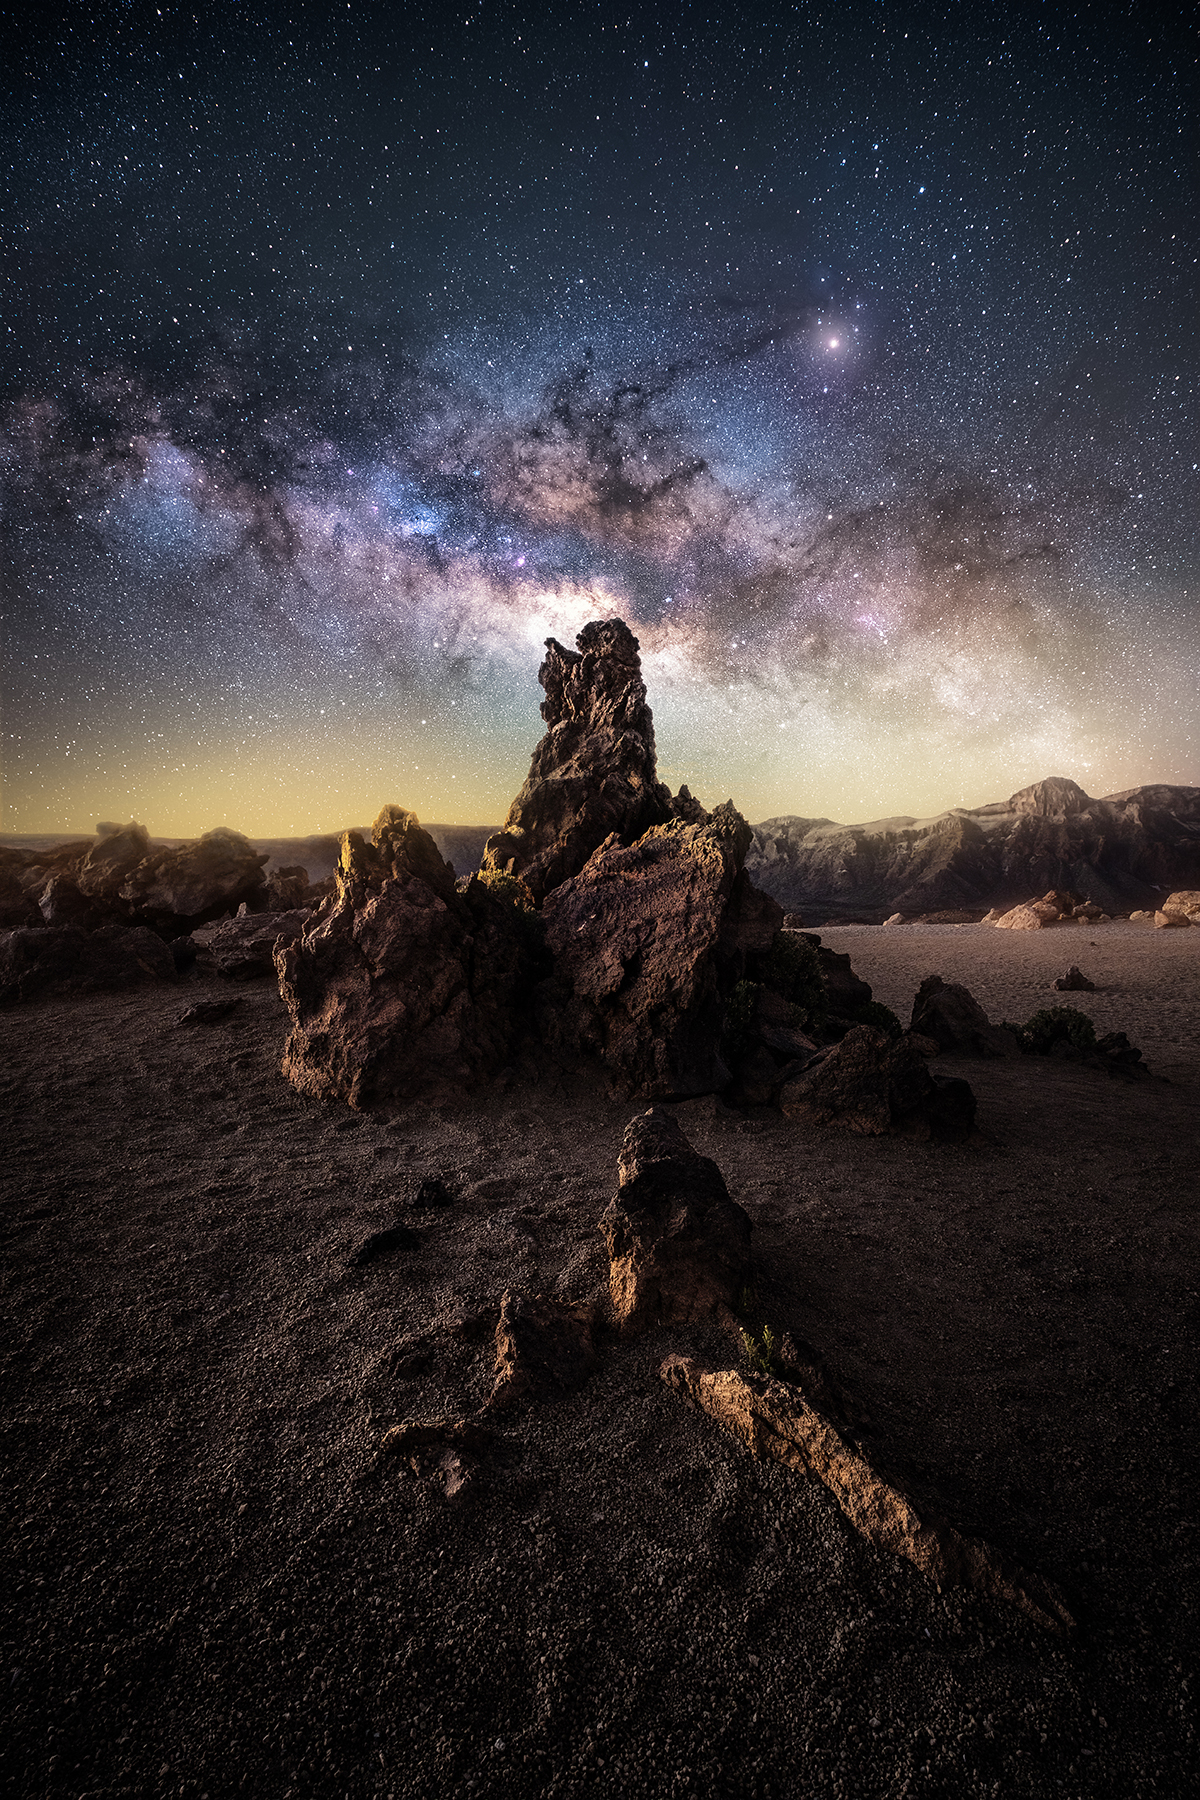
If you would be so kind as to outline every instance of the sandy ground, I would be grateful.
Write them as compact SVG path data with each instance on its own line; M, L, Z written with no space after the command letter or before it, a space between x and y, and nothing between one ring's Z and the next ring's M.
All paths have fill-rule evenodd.
M904 1018L924 974L966 981L994 1018L1026 1019L1070 961L1101 990L1065 999L1141 1044L1158 1078L1138 1084L1043 1059L941 1064L973 1081L987 1141L967 1148L806 1134L768 1113L742 1120L703 1100L677 1110L754 1220L762 1319L814 1343L953 1520L1060 1584L1080 1622L1068 1643L1040 1634L996 1604L931 1589L908 1564L865 1546L818 1483L753 1459L661 1386L656 1368L669 1348L727 1365L733 1348L714 1330L604 1346L601 1369L578 1394L499 1417L476 1494L452 1504L378 1450L391 1422L469 1412L490 1388L489 1329L505 1286L578 1297L602 1292L606 1265L595 1221L615 1185L616 1152L633 1107L580 1084L490 1093L460 1110L365 1118L300 1100L278 1075L283 1009L262 983L219 1025L178 1025L185 1004L234 991L211 979L133 995L33 1004L0 1017L4 1117L3 1428L0 1780L12 1795L498 1796L1181 1795L1194 1790L1200 1447L1197 1414L1200 934L1115 925L1020 936L978 927L836 928L823 934ZM400 1218L413 1225L418 1247L353 1271L346 1258L368 1232ZM416 1214L406 1204L420 1178L436 1173L455 1196L446 1211Z

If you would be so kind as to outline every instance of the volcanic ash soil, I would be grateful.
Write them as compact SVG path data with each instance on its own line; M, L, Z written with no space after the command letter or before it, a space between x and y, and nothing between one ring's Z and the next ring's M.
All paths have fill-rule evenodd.
M817 1346L887 1449L951 1520L1062 1589L1079 1629L1061 1640L978 1596L931 1588L912 1566L863 1542L819 1482L752 1457L658 1378L669 1352L728 1368L738 1346L716 1326L665 1329L627 1343L599 1332L595 1373L572 1395L518 1402L472 1427L471 1478L455 1497L382 1446L394 1424L469 1418L492 1388L495 1321L506 1289L579 1302L604 1295L607 1265L598 1228L633 1105L572 1084L503 1090L457 1108L363 1116L301 1099L280 1076L283 1008L268 982L238 988L242 1004L213 1023L176 1023L186 1005L230 998L230 985L199 978L132 995L34 1003L4 1016L5 1177L3 1718L0 1778L12 1795L364 1796L521 1795L1179 1795L1193 1790L1197 1558L1197 1169L1200 1165L1200 934L1116 926L1015 936L977 927L843 928L824 935L903 1017L926 974L965 983L995 1019L1027 1019L1071 962L1097 983L1069 1002L1141 1046L1155 1078L1136 1083L1051 1058L935 1061L975 1087L983 1141L960 1147L802 1131L768 1111L743 1117L705 1099L672 1110L753 1220L758 1292L748 1322ZM368 1237L405 1226L354 1264Z

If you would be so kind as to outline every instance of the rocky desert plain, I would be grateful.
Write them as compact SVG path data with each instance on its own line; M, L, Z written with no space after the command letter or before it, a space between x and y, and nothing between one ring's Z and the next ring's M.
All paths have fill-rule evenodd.
M370 838L351 833L329 882L269 866L235 833L165 850L132 824L58 850L0 849L4 1157L2 1783L13 1796L696 1796L1182 1796L1196 1789L1200 1106L1200 791L1158 788L1093 802L1071 783L1045 782L982 814L872 826L830 860L828 821L757 826L660 786L636 640L610 620L544 662L546 737L478 876L459 879L409 812L385 806ZM1036 901L1022 930L980 921ZM790 861L789 889L772 895L767 864Z

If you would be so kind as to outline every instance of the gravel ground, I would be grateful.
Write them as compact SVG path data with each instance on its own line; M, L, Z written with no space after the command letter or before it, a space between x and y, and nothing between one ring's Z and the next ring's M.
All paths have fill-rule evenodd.
M1102 991L1059 997L1140 1043L1159 1078L1138 1084L1043 1059L939 1065L973 1081L987 1140L971 1148L807 1134L767 1113L741 1120L702 1100L678 1108L682 1124L754 1219L762 1319L816 1345L871 1416L880 1439L955 1521L1061 1585L1080 1627L1063 1643L976 1596L933 1591L909 1565L863 1544L819 1484L752 1458L657 1380L668 1349L727 1365L735 1350L718 1332L689 1331L604 1347L599 1372L575 1396L498 1415L477 1484L453 1502L379 1451L391 1423L469 1413L490 1388L490 1326L506 1286L576 1298L603 1291L605 1263L597 1226L631 1108L578 1084L491 1094L461 1109L365 1118L300 1100L277 1073L285 1020L272 988L256 983L218 1025L178 1026L184 1005L236 991L203 978L140 994L39 1003L4 1014L3 1512L1 1781L13 1796L872 1795L1179 1795L1196 1790L1193 1690L1198 1629L1197 1167L1200 1162L1200 934L1114 926L1018 936L978 927L837 928L823 934L903 1017L924 974L966 981L994 1017L1025 1019L1071 961ZM354 1246L399 1217L416 1231L417 1247L350 1270ZM448 1209L415 1213L407 1203L422 1177L437 1174L454 1195Z

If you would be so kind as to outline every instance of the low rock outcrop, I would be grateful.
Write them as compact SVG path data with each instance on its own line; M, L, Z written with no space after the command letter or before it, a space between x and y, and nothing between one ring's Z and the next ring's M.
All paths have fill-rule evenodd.
M919 1048L910 1038L890 1038L866 1025L856 1026L813 1067L783 1085L779 1104L785 1116L799 1123L840 1127L860 1136L892 1134L955 1141L969 1137L974 1127L975 1097L968 1083L958 1078L931 1075Z
M159 935L145 928L105 927L91 932L72 926L0 932L0 1005L19 1002L43 995L61 995L123 989L154 981L175 980L176 969L170 950Z
M1052 985L1056 991L1095 991L1095 984L1085 976L1077 966L1071 965L1064 976L1057 978Z
M609 1289L617 1325L626 1336L662 1324L684 1324L728 1318L750 1276L751 1221L745 1211L732 1200L717 1164L696 1152L673 1117L663 1107L653 1107L628 1126L620 1155L618 1192L599 1222L610 1260Z
M941 1050L991 1057L1014 1057L1020 1054L1019 1043L1011 1031L991 1024L984 1010L964 986L946 982L937 974L923 980L914 1001L910 1027L913 1032L932 1039Z
M475 878L457 892L453 873L413 814L387 806L375 822L370 845L357 833L345 834L333 908L302 940L278 948L274 960L292 1024L283 1059L284 1074L302 1091L364 1107L387 1100L444 1095L485 1081L507 1061L537 969L516 909Z
M222 920L199 928L191 934L203 968L228 979L248 980L275 974L274 956L276 949L298 940L315 915L308 908L290 912L243 913L232 919Z
M756 1458L772 1460L821 1480L855 1529L870 1543L908 1560L940 1589L961 1585L1012 1605L1034 1623L1059 1635L1071 1632L1075 1623L1061 1595L1049 1583L1009 1562L984 1541L962 1535L946 1521L918 1505L900 1482L884 1476L821 1406L814 1405L799 1384L745 1375L734 1369L709 1371L684 1356L670 1355L661 1365L660 1376L670 1388L725 1426Z
M594 1333L594 1311L588 1302L567 1302L543 1295L532 1297L507 1290L503 1295L496 1332L495 1384L486 1405L489 1410L498 1410L521 1400L555 1398L574 1391L586 1381L597 1361Z
M153 844L145 827L132 820L124 826L102 824L96 838L41 851L0 848L0 920L12 924L78 925L87 930L110 924L146 925L168 936L178 935L246 904L253 910L262 910L267 892L262 866L267 859L241 833L222 827L176 846Z

